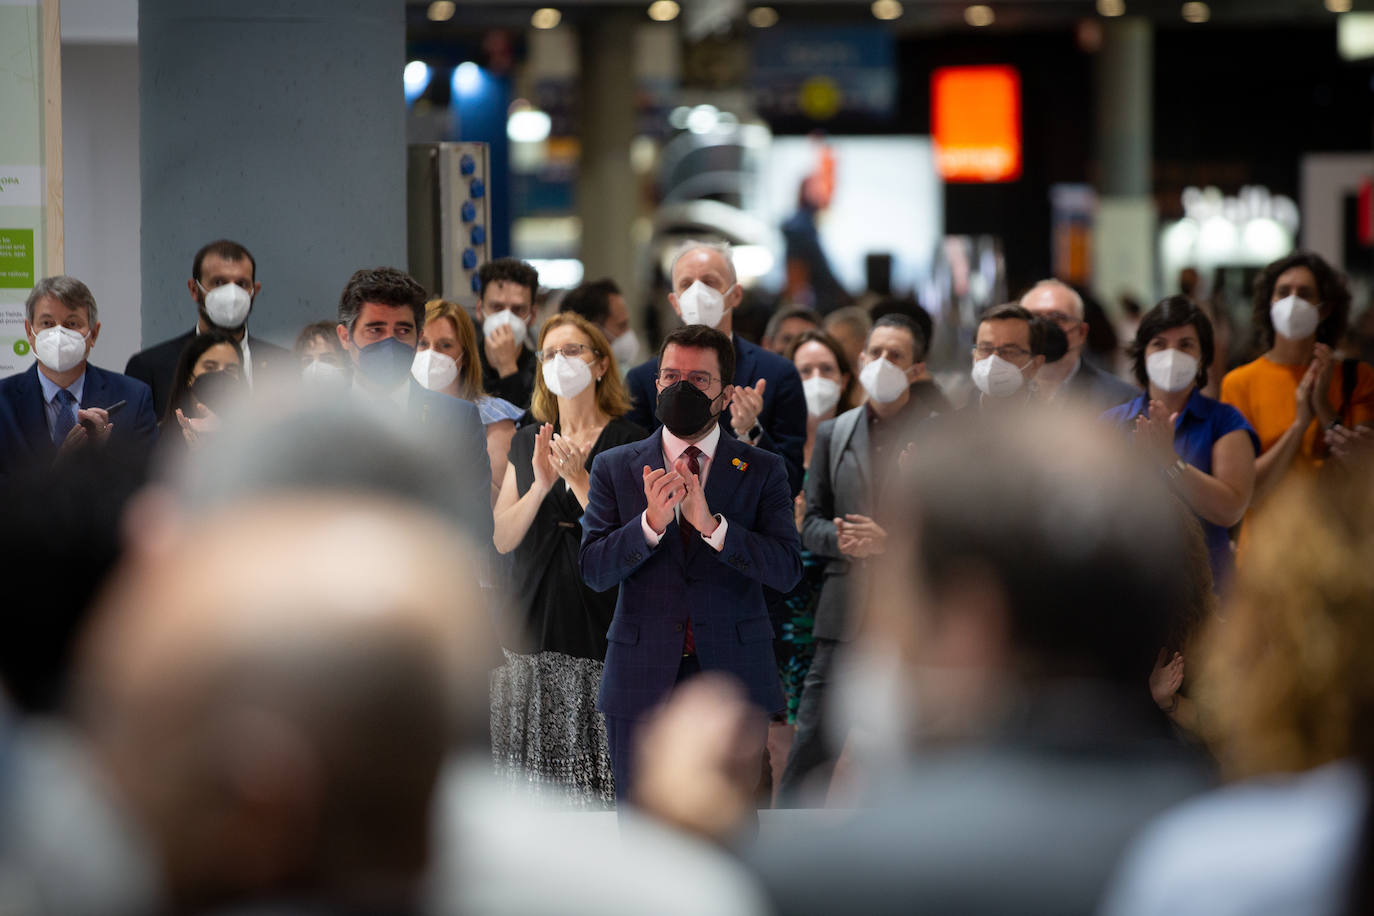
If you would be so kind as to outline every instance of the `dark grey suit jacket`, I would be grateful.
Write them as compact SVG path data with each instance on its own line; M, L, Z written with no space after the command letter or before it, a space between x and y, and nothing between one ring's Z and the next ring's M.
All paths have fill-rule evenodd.
M149 347L131 356L126 365L124 374L147 384L152 392L154 412L159 420L165 419L174 381L175 370L182 352L196 332L188 331L182 335ZM291 351L249 334L247 339L251 356L254 384L260 383L265 379L288 373L297 368Z
M823 584L815 614L814 635L819 638L845 640L850 638L857 622L851 619L849 607L859 607L859 596L851 594L850 572L851 560L840 553L833 519L852 513L873 516L873 474L866 407L861 405L819 425L805 484L806 508L801 535L802 545L813 554L826 559Z
M1094 366L1086 360L1080 360L1079 369L1066 384L1064 390L1071 400L1091 409L1097 414L1131 400L1140 394L1140 390L1129 383Z

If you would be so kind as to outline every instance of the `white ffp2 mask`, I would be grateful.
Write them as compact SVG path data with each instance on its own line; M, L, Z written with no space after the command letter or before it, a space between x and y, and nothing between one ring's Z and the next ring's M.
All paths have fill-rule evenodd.
M1195 357L1176 349L1172 348L1149 354L1146 358L1147 375L1150 382L1163 391L1174 393L1185 390L1192 384L1197 375L1199 360Z
M971 372L972 381L984 395L996 398L1007 398L1017 393L1024 384L1023 367L1020 368L994 353L975 362Z
M860 383L874 402L886 404L895 401L909 388L910 384L905 372L882 356L864 366L860 375Z
M87 351L86 343L88 336L60 325L47 328L35 333L34 353L38 361L51 371L61 373L77 367L85 358Z
M697 279L688 288L678 295L678 302L684 324L699 324L714 328L718 327L724 315L725 307L723 294Z
M1291 295L1271 304L1270 313L1275 330L1280 335L1291 340L1301 340L1314 335L1320 322L1320 312L1314 305L1295 295Z
M553 359L543 362L541 371L546 385L554 395L569 398L575 397L588 387L593 381L590 368L586 362L579 358L569 358L558 352Z
M456 361L450 357L431 348L416 353L411 369L411 375L422 386L432 391L441 391L448 387L458 376L458 367Z
M214 325L222 329L235 330L244 324L252 304L252 298L248 291L234 283L226 283L205 292L204 301L206 312Z
M813 417L823 416L837 406L841 393L841 389L839 384L833 380L820 375L816 375L803 380L802 385L808 412Z

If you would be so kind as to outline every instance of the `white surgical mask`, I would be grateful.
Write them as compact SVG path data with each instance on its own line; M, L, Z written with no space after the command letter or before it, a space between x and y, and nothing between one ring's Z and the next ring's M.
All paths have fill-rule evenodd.
M252 297L246 290L234 283L227 283L206 291L203 285L205 310L213 324L222 329L234 330L242 326L246 320L252 303Z
M528 327L524 321L507 308L487 315L483 323L483 333L486 338L490 338L499 328L505 326L510 327L518 344L523 347L527 341Z
M1023 367L1020 368L994 353L974 363L971 373L973 382L983 394L996 398L1007 398L1017 393L1024 384Z
M1163 391L1174 393L1185 390L1193 383L1198 371L1198 358L1174 348L1164 350L1151 353L1146 357L1147 376L1150 382Z
M617 362L623 367L629 367L638 356L640 349L640 342L632 329L628 329L611 342L611 350Z
M546 360L542 365L542 373L546 385L553 394L566 398L574 398L593 383L590 367L581 358L569 358L558 352L552 360Z
M684 323L690 325L699 324L714 328L718 327L724 315L725 307L723 294L698 280L693 282L687 289L678 295L678 303Z
M47 328L35 333L34 351L38 361L53 372L61 373L72 369L81 364L87 353L86 341L89 336L59 325Z
M302 368L302 381L307 389L325 394L332 394L348 387L349 381L349 371L341 367L321 360L315 359Z
M1291 295L1271 304L1270 312L1272 322L1277 334L1291 340L1301 340L1314 335L1320 321L1320 313L1316 307L1296 295Z
M838 383L831 379L818 375L803 380L802 384L808 412L813 417L823 416L836 406L841 394L841 389Z
M456 361L450 357L431 348L416 353L411 369L411 375L422 386L432 391L443 391L458 377L458 367Z
M911 385L905 373L885 358L881 357L868 363L861 371L860 382L873 401L884 404L896 401Z

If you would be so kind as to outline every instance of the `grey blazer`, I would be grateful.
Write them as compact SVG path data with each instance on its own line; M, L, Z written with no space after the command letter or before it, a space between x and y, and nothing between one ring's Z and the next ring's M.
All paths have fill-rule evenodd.
M801 535L803 547L815 555L826 559L822 589L815 614L814 635L820 639L850 640L857 624L848 608L860 606L860 596L851 594L849 576L851 560L840 553L833 519L851 513L872 516L873 473L866 408L861 405L819 425L805 484L806 508Z

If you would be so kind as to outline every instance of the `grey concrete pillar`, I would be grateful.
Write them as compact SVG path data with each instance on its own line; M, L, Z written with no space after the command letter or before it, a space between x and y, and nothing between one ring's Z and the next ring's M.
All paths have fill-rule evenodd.
M588 280L609 276L628 289L635 281L631 237L632 224L636 214L636 185L629 154L635 128L634 95L634 26L643 16L622 11L608 14L580 27L581 92L579 114L581 122L581 154L577 192L577 211L581 221L581 255Z
M186 331L196 317L186 289L194 253L202 243L223 237L240 242L254 254L262 288L249 323L254 333L288 345L304 323L335 316L339 294L353 269L406 263L404 105L400 78L404 64L404 6L401 0L139 0L142 322L144 346Z
M1093 285L1112 310L1118 296L1125 293L1151 300L1157 296L1160 285L1155 266L1156 213L1152 196L1153 28L1150 22L1136 17L1103 22L1103 41L1097 60L1097 126L1100 199L1094 227L1093 252Z
M1101 193L1108 196L1145 196L1151 192L1152 126L1153 26L1144 18L1123 18L1104 21L1102 46L1097 56L1097 113L1099 162L1101 170Z

